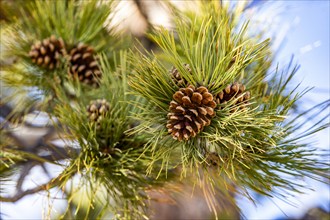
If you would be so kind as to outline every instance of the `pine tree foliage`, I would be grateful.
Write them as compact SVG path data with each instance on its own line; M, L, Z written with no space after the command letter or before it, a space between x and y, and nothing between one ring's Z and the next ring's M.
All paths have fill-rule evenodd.
M32 101L27 103L25 107L30 108L35 99L40 101L39 98L53 100L56 95L54 91L53 87L62 87L69 95L72 88L68 88L67 81L73 80L74 76L71 74L70 55L71 50L80 44L84 44L93 48L95 52L89 55L94 56L99 52L108 53L109 57L120 47L126 47L121 41L119 36L106 28L104 24L113 8L115 6L113 2L87 1L32 1L26 4L27 10L22 10L20 18L13 24L5 28L3 32L4 58L13 57L17 59L15 64L4 68L2 75L2 79L6 86L13 87L23 94L31 94L31 87L39 91L38 96L31 97ZM38 65L38 59L31 57L32 49L37 45L41 45L44 49L49 50L44 46L44 42L52 38L60 39L64 45L62 51L56 59L59 61L57 68L51 68L50 71L42 65ZM38 57L43 56L40 51ZM25 84L25 87L20 86Z
M148 207L153 199L152 192L167 190L179 196L181 188L172 183L185 183L202 190L206 201L215 218L221 218L216 211L226 209L228 204L238 210L235 200L235 195L242 195L254 201L251 191L271 197L276 196L283 198L295 192L303 192L305 186L301 180L307 177L325 182L329 180L329 163L326 159L328 153L313 148L306 140L330 125L324 122L328 115L307 128L306 122L325 110L330 103L326 101L301 113L296 113L296 104L308 89L300 93L289 87L298 68L290 61L288 66L281 68L272 64L271 39L265 39L262 32L251 32L249 22L243 20L244 10L213 1L207 2L198 1L193 4L200 9L180 11L167 2L175 27L170 30L163 27L151 27L147 37L157 46L153 51L133 49L127 50L133 43L128 35L119 35L106 25L115 17L116 1L92 1L66 0L62 1L29 1L20 7L20 16L13 16L2 31L4 52L0 59L16 61L1 67L1 82L5 88L1 95L1 106L11 106L0 126L0 179L3 184L0 189L0 202L14 202L27 195L54 188L62 192L68 204L65 211L55 216L60 219L73 218L77 219L104 218L133 219L150 218L153 214ZM46 113L49 118L48 132L39 139L32 150L14 133L15 126L30 126L26 120L31 112ZM45 170L46 162L61 167L62 172L45 183L22 193L22 185L26 176L34 166L39 165ZM20 174L16 184L18 193L12 197L6 197L8 182L16 174ZM65 146L60 148L51 142L55 133ZM54 153L45 156L45 151Z
M76 91L78 95L76 103L70 104L69 100L65 100L65 93L62 97L64 98L56 108L56 114L61 123L67 125L68 131L65 133L72 134L65 138L77 141L81 149L80 153L71 163L68 173L76 173L80 174L85 178L87 182L91 182L92 188L95 192L89 192L93 195L97 193L97 188L101 188L106 195L106 201L114 200L114 204L107 208L112 208L112 213L117 213L124 218L139 218L143 213L140 209L144 207L147 198L146 194L143 190L153 184L158 185L160 180L156 180L151 176L147 179L145 175L145 170L151 159L150 154L144 154L143 150L144 139L137 135L128 135L124 132L134 126L134 121L130 120L130 115L138 110L134 106L129 105L127 101L137 99L127 93L127 74L130 69L126 60L126 53L121 53L118 63L115 59L116 70L112 73L112 69L105 55L100 58L101 68L104 75L100 88L93 93L90 92ZM91 99L102 98L107 101L109 105L109 109L97 123L90 120L86 106L90 103ZM80 85L74 85L75 88L80 88Z
M268 39L262 41L259 37L254 37L248 34L248 23L236 23L229 9L213 2L202 7L202 12L197 15L190 12L176 15L175 22L177 28L173 31L162 28L156 29L150 36L160 48L161 52L144 54L140 53L132 56L135 71L130 80L130 84L135 91L146 98L150 104L146 105L140 105L143 109L142 113L135 116L140 119L141 125L135 131L147 133L150 140L146 148L155 153L155 160L161 159L165 165L172 161L171 156L177 154L181 154L181 161L177 161L177 165L183 165L183 175L187 172L195 172L197 167L206 167L210 165L207 159L210 154L216 155L218 174L233 182L240 192L248 196L248 189L270 196L277 193L271 190L278 188L285 191L279 192L280 196L285 196L290 191L301 191L302 187L295 179L309 177L322 181L328 180L328 164L315 156L326 157L324 153L318 153L308 145L303 142L303 139L330 125L321 122L315 126L297 134L297 127L294 123L298 118L288 119L294 104L302 96L294 90L288 92L287 87L298 67L293 67L282 70L278 68L273 74L269 74L269 61L271 57ZM200 134L181 142L172 137L166 127L168 115L173 110L172 101L176 100L177 92L188 85L199 86L204 86L215 96L229 84L241 81L251 93L251 99L246 108L242 109L236 107L237 100L242 97L244 93L225 104L219 104L216 115ZM179 71L186 84L180 88L173 80L169 71L172 66ZM183 123L177 123L178 127L190 126ZM188 71L183 64L188 64L192 71ZM315 152L312 157L311 152Z

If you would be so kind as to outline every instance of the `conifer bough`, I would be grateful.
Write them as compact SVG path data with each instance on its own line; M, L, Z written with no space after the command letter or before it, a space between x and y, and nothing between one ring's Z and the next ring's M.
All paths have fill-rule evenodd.
M148 35L158 47L157 53L131 50L128 54L115 48L127 49L127 43L110 34L105 25L112 10L111 1L85 1L31 1L26 16L19 16L21 28L10 27L7 36L8 57L16 56L20 60L1 72L1 82L15 89L8 100L25 97L26 90L38 88L43 95L28 94L34 99L45 105L52 104L50 108L39 108L34 111L45 111L60 122L60 137L69 147L53 153L64 153L69 158L68 163L62 163L60 157L44 156L36 151L23 151L5 137L0 146L4 156L5 169L1 169L1 195L7 178L12 178L20 164L16 162L21 160L25 164L52 162L63 166L63 172L46 184L12 198L0 197L0 201L16 201L26 195L56 186L59 190L72 186L67 198L69 207L60 218L88 218L107 218L110 211L113 218L134 219L148 218L150 213L145 211L148 201L147 189L155 189L159 186L171 191L167 185L160 185L171 181L170 175L178 181L178 170L193 185L200 185L210 208L216 213L215 194L223 200L235 202L233 192L251 199L250 190L268 196L286 196L295 192L302 192L306 187L296 179L309 177L321 181L329 181L329 162L321 160L326 154L319 152L303 141L329 126L323 118L309 127L300 119L304 117L313 118L329 106L329 100L291 119L296 102L301 96L287 86L298 68L277 68L274 74L270 74L272 57L269 40L262 40L265 35L248 31L248 23L241 20L242 8L231 9L218 1L198 1L200 11L180 11L173 8L174 31L163 28L156 28ZM37 40L53 35L63 39L68 54L61 53L64 43L52 36L30 47ZM61 83L54 85L52 68L56 68L56 77L61 78ZM40 147L52 150L43 135ZM81 184L76 187L74 182L73 176L81 179ZM62 54L69 66L59 64ZM5 132L0 133L1 137L11 133L4 127ZM81 199L86 195L86 204L80 204ZM74 90L74 98L65 89ZM94 90L81 84L97 86ZM80 189L86 188L86 193L82 195ZM250 102L250 91L254 96ZM321 109L315 113L310 110ZM77 216L80 211L84 217Z
M173 164L181 167L182 176L191 175L197 178L195 184L206 183L203 187L209 184L212 192L205 194L207 199L211 198L215 192L228 190L218 187L225 181L233 182L240 193L250 198L248 189L269 196L284 196L288 193L301 191L301 184L294 179L307 176L322 181L329 178L327 164L319 159L325 156L303 142L302 140L329 126L320 122L300 133L302 126L297 122L303 117L307 115L308 111L295 117L290 114L296 102L302 96L295 90L290 90L288 86L297 70L290 65L282 69L277 67L274 73L271 68L272 54L269 39L265 39L263 34L259 35L249 29L248 23L241 20L240 13L237 14L227 7L218 4L218 1L211 1L206 4L200 2L200 13L190 11L177 13L174 17L175 31L160 27L148 36L160 47L161 55L150 53L141 53L132 55L132 62L135 70L130 77L130 87L139 95L143 96L149 104L137 104L142 110L136 117L140 123L136 128L136 132L145 132L150 141L144 147L154 153L154 162L147 171L152 172L154 164L161 159L165 169L170 170ZM274 190L275 188L282 189L284 193ZM167 69L174 66L170 71Z

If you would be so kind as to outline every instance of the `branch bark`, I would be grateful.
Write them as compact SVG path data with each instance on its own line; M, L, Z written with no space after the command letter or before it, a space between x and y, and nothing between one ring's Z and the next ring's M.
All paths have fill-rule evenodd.
M23 191L16 193L14 196L10 197L0 197L0 201L3 202L15 202L19 200L25 196L37 193L38 192L48 190L57 186L61 183L59 176L57 177L52 179L48 182L37 187Z

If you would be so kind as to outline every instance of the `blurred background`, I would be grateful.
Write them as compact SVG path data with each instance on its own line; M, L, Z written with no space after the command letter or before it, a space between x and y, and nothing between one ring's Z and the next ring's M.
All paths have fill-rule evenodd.
M307 109L330 98L330 53L330 4L329 0L319 1L250 1L246 8L248 18L252 20L251 25L255 25L259 28L264 29L269 37L273 38L273 49L276 55L274 64L287 65L293 58L293 63L299 64L300 68L294 79L295 84L301 83L299 90L301 91L307 87L313 89L305 95L299 104L301 109ZM275 198L271 198L255 195L258 199L258 204L254 204L243 198L236 198L246 219L330 219L330 184L323 184L307 179L306 181L313 190L306 189L305 194L297 194L294 198L290 197L285 201ZM166 10L160 6L160 1L132 1L121 1L118 6L118 19L113 20L117 23L119 29L129 31L144 42L143 33L148 27L148 22L157 25L163 25L171 28L170 18ZM52 204L51 210L61 213L67 205L62 199L54 200L50 205L46 194L41 193L27 196L15 203L0 203L1 219L40 219L44 216L43 209ZM41 167L34 167L23 185L28 188L45 181L49 178L43 172ZM329 128L318 133L315 139L315 145L322 149L330 149L330 132ZM196 213L196 206L201 206L197 201L201 198L194 196L188 204L183 204L184 212ZM47 165L54 175L61 171L51 165ZM171 1L179 7L184 7L186 1ZM187 219L195 218L202 219L203 215L198 217L186 213ZM56 190L51 190L55 197L62 197ZM0 19L3 19L3 10L0 10L2 14ZM240 4L239 0L232 4ZM324 114L330 113L329 108ZM183 210L175 210L179 212Z
M329 1L278 1L274 2L254 1L255 8L251 8L254 17L269 27L271 37L275 37L274 49L277 53L275 59L275 63L282 65L288 62L293 57L295 63L299 64L300 68L295 77L295 82L300 83L300 92L307 87L314 88L304 96L300 103L302 109L308 109L317 104L330 98L330 66L329 62L330 58L330 42L329 38L330 22L330 8ZM308 182L315 191L308 190L302 195L298 195L294 198L288 198L287 202L279 199L271 199L264 197L260 197L259 202L261 203L257 207L245 200L239 201L247 219L330 219L330 185L322 184L309 179ZM330 149L330 129L328 128L318 134L315 138L315 145L322 149ZM329 114L330 109L328 108L324 115ZM318 119L312 117L312 121L316 122Z

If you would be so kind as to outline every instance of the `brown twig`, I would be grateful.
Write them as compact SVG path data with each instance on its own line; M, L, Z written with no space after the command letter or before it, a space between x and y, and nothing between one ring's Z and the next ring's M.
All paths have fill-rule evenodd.
M57 186L61 183L59 176L57 177L52 179L48 182L34 188L23 191L17 192L14 196L10 197L0 197L0 201L3 202L15 202L19 200L25 196L28 195L34 194L38 192L48 190Z
M79 153L79 149L68 147L62 148L64 147L57 146L49 142L51 138L55 135L55 127L49 127L47 133L39 138L36 143L31 146L27 147L25 146L26 144L24 140L13 133L9 131L5 132L7 137L11 138L12 142L14 146L3 146L1 149L6 151L23 155L26 160L19 161L14 165L22 167L19 177L16 184L16 193L13 197L5 198L7 197L0 198L0 201L9 202L15 202L25 196L31 194L47 189L52 188L57 182L57 178L53 179L47 183L42 185L35 188L24 191L22 190L22 186L26 176L30 173L30 171L33 167L38 165L43 166L45 162L48 162L57 164L58 161L65 159L71 158L75 155ZM41 150L50 152L48 155L39 155L40 151ZM45 167L44 170L47 174Z

